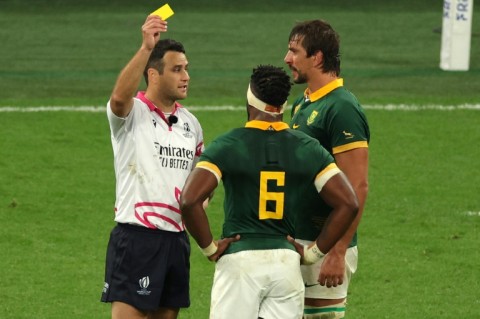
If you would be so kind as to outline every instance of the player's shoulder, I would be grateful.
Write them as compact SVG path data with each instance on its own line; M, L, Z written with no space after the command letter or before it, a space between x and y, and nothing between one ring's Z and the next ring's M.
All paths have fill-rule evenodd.
M291 135L294 139L301 141L303 144L314 143L319 143L318 140L313 137L302 131L290 128L284 131L286 132L286 133Z
M345 104L347 106L351 106L356 107L360 105L359 101L355 95L350 91L346 88L342 86L334 90L327 95L327 97L331 100L333 100L341 104Z
M327 99L327 104L330 106L329 111L336 113L339 112L343 112L348 113L353 112L357 113L358 112L364 113L364 110L356 96L354 94L344 87L340 87L328 94Z
M299 150L303 154L304 154L306 158L316 158L319 156L325 156L328 152L321 144L317 139L303 132L303 131L291 129L287 129L286 132L288 134L292 137L293 141L287 144L290 150Z

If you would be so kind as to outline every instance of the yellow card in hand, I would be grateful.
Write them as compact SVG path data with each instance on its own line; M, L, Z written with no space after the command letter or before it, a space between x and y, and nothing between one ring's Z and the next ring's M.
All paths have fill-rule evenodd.
M166 20L174 14L173 10L171 8L168 4L163 5L163 6L151 13L151 15L157 15L161 17L163 19L161 20Z

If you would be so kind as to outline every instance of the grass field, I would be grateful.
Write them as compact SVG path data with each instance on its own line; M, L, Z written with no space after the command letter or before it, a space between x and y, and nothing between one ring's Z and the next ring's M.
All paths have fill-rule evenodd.
M456 109L445 111L433 108L418 111L367 109L372 135L370 150L370 191L364 218L359 231L360 268L351 285L347 318L414 318L478 318L480 311L480 198L478 191L480 183L479 110ZM294 5L289 1L208 1L188 1L169 1L176 14L169 21L169 35L185 43L191 66L191 90L184 104L199 106L195 113L204 127L206 144L219 134L245 122L244 111L205 111L200 107L215 105L244 105L245 89L251 69L259 63L283 64L288 32L295 21L319 17L331 21L342 36L342 73L346 84L365 105L406 104L423 106L442 105L479 104L480 72L479 6L475 7L470 72L446 72L439 69L440 34L432 31L441 25L442 1L334 1L307 1ZM105 247L113 221L114 186L113 161L107 119L103 112L0 112L0 319L110 318L110 307L99 302L103 281ZM150 1L92 1L0 0L0 107L105 105L117 74L140 44L140 27L146 14L163 4ZM192 307L181 312L180 318L199 319L208 318L209 296L214 264L209 264L194 246L192 252ZM218 235L222 219L220 188L208 212ZM298 94L304 88L296 86L292 95Z

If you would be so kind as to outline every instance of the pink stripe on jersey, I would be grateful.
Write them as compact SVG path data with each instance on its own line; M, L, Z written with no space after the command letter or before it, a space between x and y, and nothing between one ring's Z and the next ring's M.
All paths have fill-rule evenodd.
M185 229L184 228L180 226L180 225L170 218L169 217L152 212L147 212L143 213L143 217L144 219L139 215L137 211L135 211L135 215L139 221L147 227L153 229L157 229L157 227L152 224L148 219L151 216L159 218L169 223L175 227L178 231L182 231Z
M142 202L135 204L135 208L141 207L145 206L158 207L166 208L176 213L181 214L180 210L177 208L173 206L162 203L154 202Z
M183 231L185 228L182 221L181 225L171 218L156 212L151 211L147 211L142 213L139 213L136 208L145 207L157 207L166 208L171 211L180 215L181 211L177 208L173 206L162 203L154 202L143 202L135 204L135 216L137 220L147 227L152 229L156 229L158 228L149 221L149 217L154 217L159 218L167 222L175 227L179 231Z

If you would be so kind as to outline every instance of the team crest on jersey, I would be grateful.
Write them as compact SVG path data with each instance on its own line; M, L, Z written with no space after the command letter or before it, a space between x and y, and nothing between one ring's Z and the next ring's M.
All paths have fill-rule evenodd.
M314 121L318 114L318 112L314 110L310 115L307 120L307 125L311 125Z

